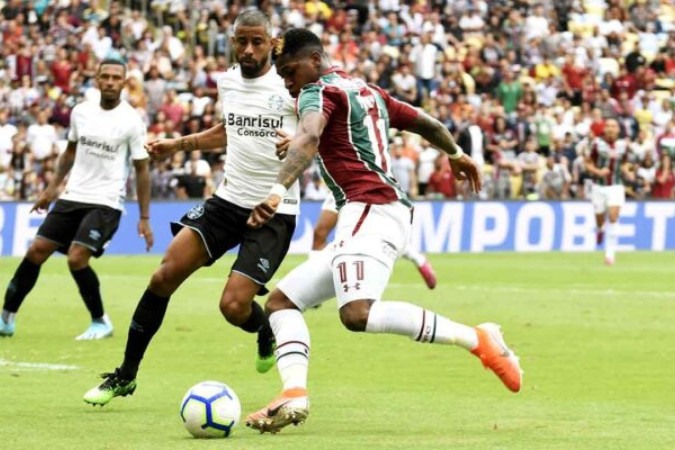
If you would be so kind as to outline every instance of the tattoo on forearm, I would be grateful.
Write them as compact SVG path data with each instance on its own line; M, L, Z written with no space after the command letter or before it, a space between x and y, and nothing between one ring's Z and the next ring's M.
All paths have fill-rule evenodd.
M184 137L180 139L180 150L183 151L190 151L198 149L198 144L197 137Z
M301 150L293 151L293 149L289 149L289 151L280 170L277 181L288 188L294 183L311 163L313 157Z

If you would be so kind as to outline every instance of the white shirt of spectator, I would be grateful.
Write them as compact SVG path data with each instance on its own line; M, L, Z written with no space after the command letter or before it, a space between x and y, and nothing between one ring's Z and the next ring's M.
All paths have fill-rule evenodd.
M526 39L529 40L533 38L541 38L545 37L549 33L548 29L549 25L546 17L534 15L527 16L525 23L526 35Z
M29 145L31 152L36 160L42 160L52 155L58 137L54 126L47 124L41 125L36 123L29 126L27 130L27 142Z
M12 138L18 131L14 125L8 123L4 125L0 125L0 167L4 168L8 167L11 161L12 155L13 143Z
M431 176L434 171L435 165L435 161L440 153L438 150L430 146L423 148L419 155L418 165L417 172L417 178L419 183L428 183Z
M411 175L415 169L415 163L409 158L405 156L402 156L391 158L391 169L394 176L403 191L407 193L410 193L412 189L412 182Z
M235 66L219 77L217 84L219 100L227 135L226 183L219 186L215 195L241 207L251 209L264 200L275 183L282 162L276 157L277 129L283 129L290 137L295 134L297 119L294 100L290 97L283 80L277 73L274 67L263 76L253 79L243 78L239 66ZM296 182L290 189L278 209L278 213L298 215L299 211L300 196L299 183Z
M434 78L436 74L436 55L439 50L435 45L430 43L426 44L422 44L420 43L413 48L410 55L410 59L414 64L414 70L416 75L420 78L425 80L429 80Z
M103 110L97 102L83 102L74 107L71 113L71 127L68 133L68 141L77 143L77 147L74 164L69 176L65 189L60 198L67 200L85 203L103 205L122 210L126 192L126 183L130 168L130 159L137 160L147 159L148 155L143 146L146 139L146 127L140 115L127 102L123 101L113 110Z
M196 167L194 167L194 174L197 176L204 176L202 177L208 176L211 172L211 168L208 162L202 159L195 161L189 160L185 163L184 167L185 173L192 174L193 165L196 164Z

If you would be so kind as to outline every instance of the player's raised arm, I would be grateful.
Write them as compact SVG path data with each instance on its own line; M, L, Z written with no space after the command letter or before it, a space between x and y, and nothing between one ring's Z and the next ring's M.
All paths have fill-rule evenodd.
M153 140L146 143L145 147L148 153L156 158L163 158L169 156L178 151L182 151L189 152L193 150L200 150L204 152L216 151L221 152L225 151L227 140L226 129L223 123L221 122L202 132L183 136L179 138L159 139Z
M435 147L445 152L448 156L453 173L458 180L463 180L467 179L470 181L473 191L477 193L481 190L482 184L481 177L476 164L468 155L464 154L461 148L457 145L448 129L436 119L422 112L418 112L417 116L403 129L413 132L420 135L428 141Z
M65 178L72 168L74 163L76 150L77 146L77 142L69 141L66 149L58 159L55 176L53 178L34 204L31 210L40 212L45 211L49 208L49 206L57 197L59 193L58 190Z

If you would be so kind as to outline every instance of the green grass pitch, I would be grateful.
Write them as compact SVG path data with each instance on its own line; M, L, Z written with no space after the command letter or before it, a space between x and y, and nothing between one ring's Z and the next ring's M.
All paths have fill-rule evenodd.
M52 259L44 266L41 278L18 315L16 336L0 340L0 448L5 449L407 449L664 449L675 448L675 253L620 253L616 267L604 267L600 253L578 254L529 254L431 255L440 282L436 290L428 292L411 263L399 261L386 299L409 300L466 324L495 321L502 325L508 343L519 353L525 373L523 392L514 396L468 352L454 347L414 343L403 337L348 333L339 323L334 301L305 315L312 335L312 363L310 369L311 416L305 425L274 435L260 435L239 424L227 441L199 441L188 436L179 419L179 403L186 390L196 382L212 379L228 383L241 398L244 415L264 405L280 391L276 370L261 376L254 371L254 337L227 325L216 307L232 258L227 258L189 279L173 298L163 326L151 346L141 367L135 396L114 400L102 409L85 405L81 395L98 382L97 374L113 369L121 360L130 316L159 258L154 256L106 257L93 263L101 280L106 307L116 327L115 338L97 342L77 342L73 338L87 327L89 319L62 257ZM0 289L4 290L19 260L3 257L0 261ZM76 366L67 370L30 366L24 363ZM289 257L279 275L291 269L302 257Z

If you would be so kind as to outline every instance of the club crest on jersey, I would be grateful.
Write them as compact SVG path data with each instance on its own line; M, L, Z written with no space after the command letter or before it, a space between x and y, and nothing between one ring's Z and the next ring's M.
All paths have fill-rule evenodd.
M204 206L202 204L194 206L187 214L187 217L192 220L198 219L200 217L204 214Z
M272 109L276 111L281 111L283 107L284 102L282 97L278 94L274 94L269 97L268 101L268 105L270 109Z
M223 94L223 100L229 102L235 100L237 96L237 94L235 91L229 90Z

